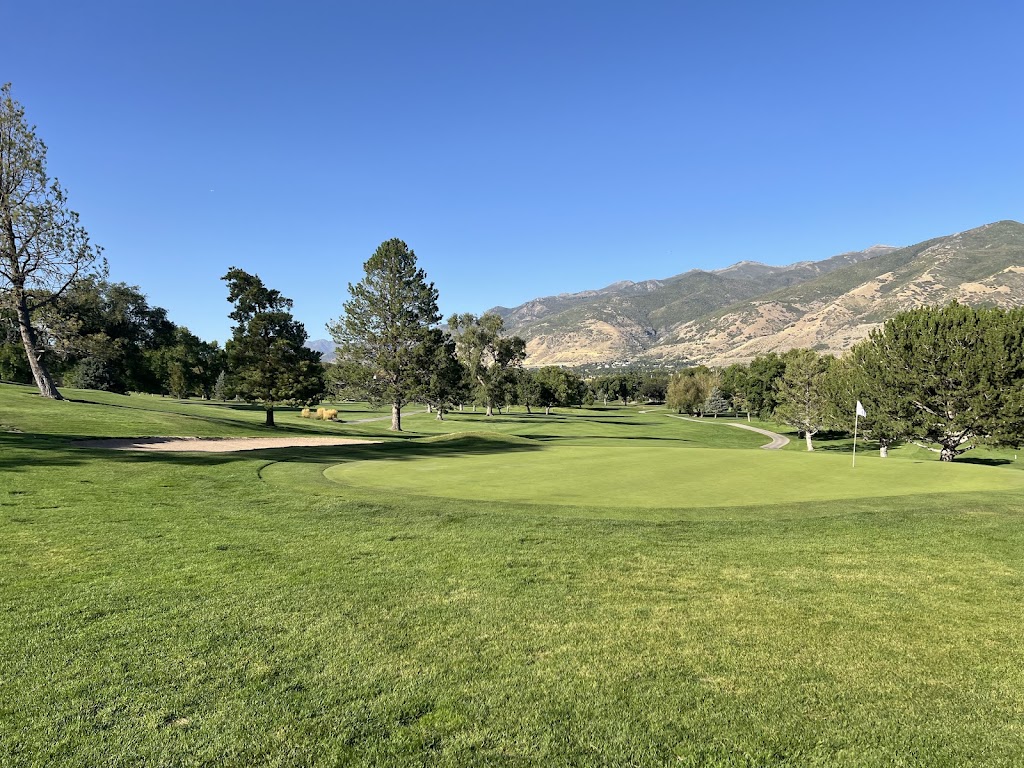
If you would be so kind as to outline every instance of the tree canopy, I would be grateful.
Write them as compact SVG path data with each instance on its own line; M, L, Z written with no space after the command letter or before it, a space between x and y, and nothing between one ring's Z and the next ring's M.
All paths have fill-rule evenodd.
M235 306L229 317L236 322L226 348L230 374L229 381L230 390L247 401L263 403L266 413L266 426L274 426L274 404L293 401L314 403L324 390L323 368L320 363L320 353L306 348L307 335L304 326L291 316L292 302L276 290L267 288L257 275L232 267L223 278L229 288L228 299Z
M702 366L674 373L669 381L667 391L666 404L680 413L685 412L703 414L706 410L710 398L718 389L720 377L718 373Z
M56 302L76 280L90 274L100 275L106 272L100 249L91 243L77 213L68 207L66 195L57 180L48 178L46 164L46 147L26 120L22 106L14 100L9 83L0 87L0 300L13 310L29 368L41 395L55 399L61 398L39 348L33 317L37 311Z
M401 431L401 408L414 398L424 379L424 355L420 347L427 342L430 329L441 320L437 305L438 293L433 284L428 282L424 270L418 267L415 253L398 238L384 241L364 264L365 277L358 283L348 285L350 297L343 305L343 316L327 327L338 346L337 355L340 362L360 366L362 383L371 402L392 404L391 430Z
M948 461L981 443L1019 445L1024 441L1024 309L970 308L955 302L943 308L922 308L896 315L850 352L863 388L862 399L869 413L882 420L887 438L898 436L939 452L941 460Z
M795 427L804 435L808 452L814 450L812 438L828 423L828 400L825 385L829 363L833 358L820 356L816 351L809 349L793 349L784 354L785 370L775 385L778 404L775 409L775 419L780 423Z
M586 386L582 379L576 374L559 366L546 366L533 371L525 372L534 382L533 394L535 403L545 408L545 414L549 416L553 407L564 407L581 404L586 391Z
M456 342L457 353L478 388L478 393L486 407L486 415L491 416L495 405L502 405L508 394L514 393L517 387L515 372L520 368L526 356L525 341L521 338L504 336L504 321L498 314L488 313L479 317L466 313L453 315L449 318L448 323Z

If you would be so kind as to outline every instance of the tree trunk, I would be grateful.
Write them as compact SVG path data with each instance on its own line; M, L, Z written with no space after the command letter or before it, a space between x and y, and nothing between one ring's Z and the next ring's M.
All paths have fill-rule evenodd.
M948 446L943 446L940 453L940 460L944 462L952 462L957 454L956 449Z
M486 411L485 415L489 417L493 416L493 412L492 403L488 400L486 407Z
M391 424L390 429L393 431L402 431L401 424L401 406L397 403L393 403L392 407Z
M34 380L42 396L57 400L63 400L37 350L35 334L24 295L20 295L17 302L17 316L19 328L26 354Z
M814 447L812 441L812 433L806 430L805 434L807 449L807 451L814 451Z
M429 403L427 403L426 408L426 413L428 413L428 414L432 412L432 405Z
M532 413L531 408L529 403L528 403L524 406L526 407L526 411L528 415L532 415Z
M436 408L436 420L440 421L444 420L443 416L444 412L442 409L438 408L437 410Z
M265 426L270 427L275 427L274 414L274 408L272 404L269 405L265 406L266 419L265 420Z
M888 448L885 444L881 445L879 450L881 458L887 458L888 454Z
M545 414L546 416L550 416L551 414L551 408L550 406L546 406L545 409Z

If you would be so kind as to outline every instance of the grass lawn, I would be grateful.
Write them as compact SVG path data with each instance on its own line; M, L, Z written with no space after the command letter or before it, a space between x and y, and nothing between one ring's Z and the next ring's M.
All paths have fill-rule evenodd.
M74 437L158 435L265 435L259 410L72 391L78 403L45 403L25 388L0 385L0 425L0 451L0 765L428 765L1015 766L1024 763L1024 476L1010 454L990 453L985 464L944 466L917 452L897 451L885 462L867 454L852 475L845 452L760 451L764 437L717 424L694 424L631 408L560 411L553 416L453 414L443 423L410 412L398 438L360 406L348 404L343 425L312 422L282 410L276 434L336 434L389 439L382 446L279 449L237 454L114 453L76 448Z

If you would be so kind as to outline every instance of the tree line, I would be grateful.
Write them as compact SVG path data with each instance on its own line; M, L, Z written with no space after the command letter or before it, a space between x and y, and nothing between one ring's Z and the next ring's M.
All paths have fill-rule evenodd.
M950 460L981 443L1019 445L1024 434L1024 311L965 307L925 308L896 315L840 359L801 348L716 370L701 366L674 373L621 371L585 379L561 367L525 370L525 340L506 333L500 315L453 314L442 327L437 292L406 243L397 238L384 241L364 265L364 278L350 288L341 316L327 326L338 347L336 364L324 367L319 353L306 348L306 328L291 315L292 302L254 275L234 266L224 275L234 326L224 349L169 321L165 309L150 306L138 287L109 282L101 248L92 244L58 181L47 176L45 148L7 84L0 87L0 379L35 382L42 396L61 399L56 382L72 387L240 399L263 404L270 427L277 403L317 404L324 395L359 397L391 406L391 429L400 430L402 409L411 402L425 403L441 419L454 408L482 407L488 416L512 404L537 409L620 401L665 402L676 411L715 416L732 411L751 413L797 428L813 451L813 436L826 429L850 430L857 401L867 409L862 429L886 451L896 441L916 442Z
M1018 446L1024 443L1024 309L976 308L953 303L945 307L925 307L897 314L839 358L807 349L761 355L748 364L737 364L718 370L699 367L672 375L667 392L667 404L674 409L701 415L735 410L794 427L804 436L808 450L813 450L813 436L827 430L853 432L857 402L862 403L867 415L858 421L861 432L878 443L883 457L894 443L910 442L938 453L942 461L949 461L981 444Z

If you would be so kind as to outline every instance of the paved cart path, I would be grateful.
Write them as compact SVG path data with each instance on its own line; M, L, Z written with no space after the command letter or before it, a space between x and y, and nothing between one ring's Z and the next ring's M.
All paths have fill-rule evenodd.
M722 422L726 425L758 433L767 437L771 438L771 442L760 447L766 450L777 450L787 445L790 441L789 437L763 429L744 424L730 423ZM696 423L706 424L713 423L705 419L699 419L681 416L674 414L666 414L666 416Z

